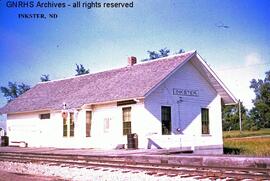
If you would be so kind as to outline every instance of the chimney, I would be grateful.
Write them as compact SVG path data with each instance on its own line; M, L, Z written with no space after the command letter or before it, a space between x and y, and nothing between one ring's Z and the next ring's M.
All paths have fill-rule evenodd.
M133 56L129 57L128 58L128 66L132 66L137 63L137 58Z

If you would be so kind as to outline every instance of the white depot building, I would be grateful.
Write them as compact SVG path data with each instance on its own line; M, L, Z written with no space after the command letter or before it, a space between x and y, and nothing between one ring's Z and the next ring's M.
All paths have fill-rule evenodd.
M194 51L136 64L136 57L130 57L126 67L59 80L39 83L28 91L0 109L1 114L7 114L7 133L10 143L26 142L29 147L95 148L113 149L120 145L127 147L127 135L131 133L137 134L139 148L189 148L193 150L209 150L213 153L222 153L223 149L222 130L222 119L221 108L222 104L236 104L236 99L196 51Z

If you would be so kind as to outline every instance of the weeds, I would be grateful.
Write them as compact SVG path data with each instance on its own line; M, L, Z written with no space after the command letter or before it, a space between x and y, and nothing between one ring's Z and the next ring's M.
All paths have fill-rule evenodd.
M260 138L230 138L224 139L224 153L227 154L245 155L254 156L270 156L270 137L262 137Z

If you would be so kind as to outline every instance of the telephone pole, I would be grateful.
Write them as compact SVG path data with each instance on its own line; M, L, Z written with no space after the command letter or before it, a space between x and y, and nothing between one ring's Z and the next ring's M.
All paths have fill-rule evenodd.
M240 134L242 131L242 123L241 110L241 103L239 98L238 105L239 116L239 120Z

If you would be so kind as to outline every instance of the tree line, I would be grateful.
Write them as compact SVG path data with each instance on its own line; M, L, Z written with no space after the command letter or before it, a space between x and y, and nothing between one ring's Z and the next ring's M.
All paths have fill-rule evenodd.
M243 103L240 104L241 108L242 126L243 130L257 130L263 128L270 128L270 70L266 72L265 73L265 78L256 80L257 79L252 79L250 82L250 87L254 92L256 96L252 101L252 102L254 106L249 112L242 104ZM239 107L235 106L223 106L222 116L223 118L223 130L238 130L240 129L239 118Z

